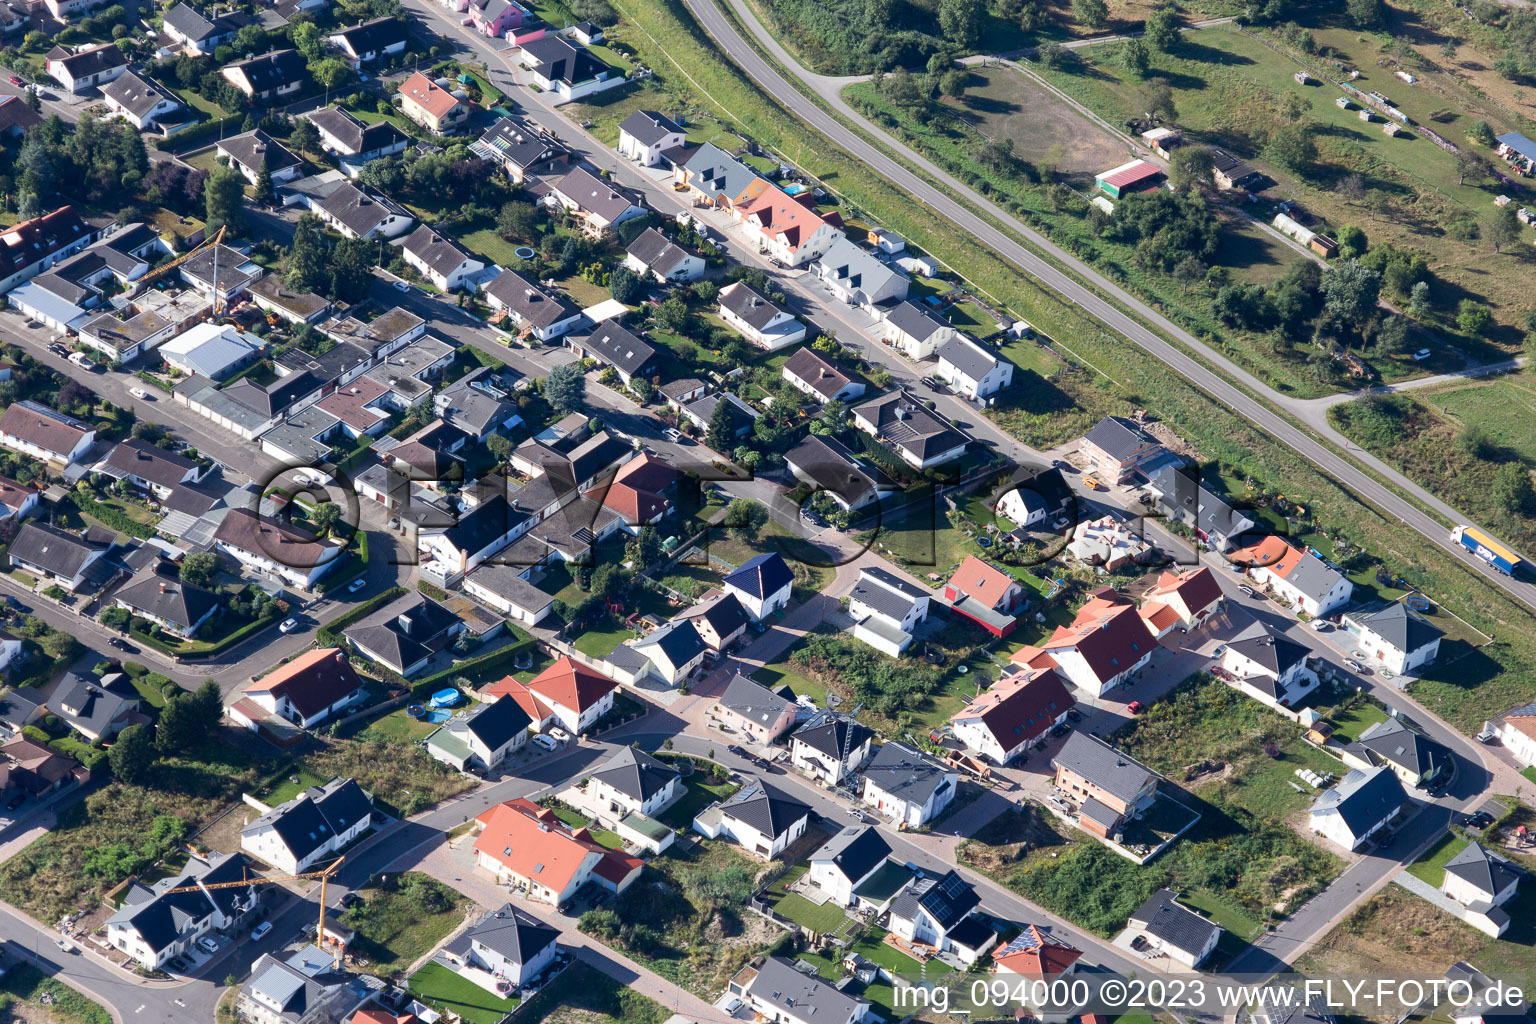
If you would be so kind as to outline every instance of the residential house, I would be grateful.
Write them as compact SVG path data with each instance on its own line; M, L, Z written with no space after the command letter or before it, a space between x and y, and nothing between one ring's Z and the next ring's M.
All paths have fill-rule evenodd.
M1294 546L1277 536L1269 536L1257 544L1232 552L1231 560L1248 568L1248 573L1255 581L1272 589L1283 604L1289 605L1313 618L1323 617L1348 603L1353 593L1353 583L1339 570L1331 566L1309 550Z
M996 514L1014 524L1016 530L1034 527L1053 515L1069 513L1075 507L1076 495L1065 481L1059 468L1052 467L1041 471L1014 476L1004 487L994 506ZM1074 517L1067 515L1069 523Z
M147 723L148 719L139 712L140 701L138 693L120 672L99 678L89 677L69 671L58 683L52 696L47 699L47 710L91 743L103 743L111 740L129 725Z
M464 622L442 605L420 594L413 593L344 628L343 634L355 652L401 676L409 679L423 670L434 655L449 646L465 628Z
M618 149L619 154L643 167L651 167L663 163L663 153L683 147L686 136L686 130L664 115L652 110L637 110L621 122Z
M69 533L46 523L29 521L22 525L9 546L8 553L13 567L36 576L44 583L57 586L71 593L103 584L115 573L102 561L110 546L87 537Z
M91 773L73 757L56 751L23 735L16 735L0 747L0 800L10 813L29 799L40 800L70 784L89 781ZM5 696L7 701L26 700L14 690ZM41 696L34 690L31 695Z
M145 619L180 637L190 638L222 608L222 602L218 594L160 573L150 572L123 586L112 594L114 606L127 610L136 617Z
M1101 567L1108 572L1114 572L1156 558L1156 553L1143 538L1139 526L1122 521L1113 514L1107 514L1101 518L1076 524L1072 532L1072 538L1065 549L1073 558L1086 564Z
M764 745L772 743L795 724L795 702L737 672L729 682L712 709L727 730L743 734L748 741Z
M340 560L341 546L333 540L318 538L306 531L272 520L266 520L256 513L244 508L234 508L229 511L215 532L213 540L219 549L229 554L248 569L273 576L298 589L312 590L321 577Z
M998 933L973 913L981 902L973 887L952 870L940 875L919 874L892 902L889 913L889 931L910 944L953 955L966 965L973 964L997 942Z
M719 315L723 321L752 343L771 352L778 350L805 339L807 331L806 325L791 314L755 290L744 281L738 281L721 288L717 295Z
M836 298L869 312L905 300L910 282L905 275L846 237L838 237L810 268Z
M1367 657L1373 658L1394 674L1401 675L1434 661L1438 654L1442 632L1422 617L1409 609L1403 601L1397 601L1376 612L1358 612L1345 615L1342 620L1343 627L1354 635Z
M660 386L658 390L666 407L674 411L680 412L688 405L704 395L709 390L705 382L696 378L688 377L668 382Z
M1009 658L1015 664L1057 668L1069 682L1095 697L1102 697L1118 686L1129 685L1137 671L1147 664L1158 645L1134 606L1121 600L1111 591L1101 591L1080 608L1071 625L1058 627L1041 645L1024 647Z
M1164 454L1165 450L1159 441L1138 422L1125 417L1110 416L1102 419L1083 437L1079 447L1079 454L1087 463L1086 469L1108 485L1125 484L1143 466Z
M45 67L48 74L71 94L78 95L94 87L100 87L120 77L128 71L129 63L121 50L112 43L72 51L61 45L50 50L45 59Z
M1056 978L1075 973L1082 951L1056 937L1037 924L1025 924L1020 934L993 954L994 973L1001 975L1018 975L1027 978L1053 982Z
M208 858L192 857L180 871L152 883L133 880L128 885L117 908L106 920L106 942L148 970L162 970L171 959L193 953L196 940L214 931L236 929L260 903L262 889L256 884L245 887L232 884L250 877L251 867L244 854L234 853Z
M324 222L346 238L357 239L394 238L410 229L415 222L414 216L408 210L384 196L344 183L322 199L311 203L310 208Z
M653 818L675 802L686 790L679 772L665 763L634 747L624 746L588 774L586 793L590 806L596 807L599 815L605 820L617 823L632 815Z
M101 87L102 95L109 110L115 115L122 117L141 131L159 128L161 123L185 125L190 120L184 115L172 120L171 116L185 109L180 100L162 86L150 79L129 71ZM177 5L186 10L185 5Z
M326 36L327 44L340 51L345 60L356 69L367 63L404 53L409 43L408 23L405 19L396 17L382 17L362 22L349 28L340 29Z
M1256 700L1278 710L1299 707L1302 699L1319 685L1319 677L1310 664L1310 649L1303 644L1273 630L1262 621L1256 621L1227 643L1221 655L1221 666L1229 683Z
M867 567L862 569L849 597L848 614L853 620L852 633L854 637L892 658L898 657L912 644L915 628L927 620L931 592L878 567Z
M304 58L295 50L285 48L224 66L220 72L224 78L252 100L264 101L291 95L298 92L310 80Z
M257 732L262 721L268 714L289 721L303 729L312 729L322 724L342 709L365 699L367 695L366 683L353 669L344 652L337 648L322 648L304 652L248 686L244 693L226 709L233 720Z
M459 975L482 987L495 999L505 998L506 986L514 991L540 976L554 961L558 953L558 930L509 903L487 913L444 946L438 955L458 969Z
M644 215L647 211L642 197L606 179L600 178L584 167L576 167L550 185L549 199L556 205L568 211L590 231L595 234L610 229L627 220Z
M421 558L421 572L449 583L470 572L532 528L535 520L511 506L505 497L498 495L457 516L457 521L448 526L436 527L418 533L418 547ZM431 473L424 479L443 479L445 474Z
M730 992L742 998L758 1018L778 1024L860 1024L874 1016L869 1001L851 995L816 975L801 972L789 960L779 957L768 957L759 964L742 968L730 983Z
M856 904L855 891L884 865L893 852L878 830L871 826L846 826L812 854L806 876L811 883L830 895L838 906L847 907Z
M875 465L861 460L835 437L808 434L785 455L786 464L795 478L826 494L841 508L850 511L859 509L901 490L900 486Z
M1208 919L1179 903L1177 893L1165 888L1156 891L1129 919L1128 926L1139 930L1149 948L1189 968L1197 968L1216 948L1223 930Z
M193 325L160 346L159 353L166 365L187 376L200 376L212 381L221 380L251 363L262 348L260 339L231 325L204 321Z
M867 382L856 375L842 370L811 348L805 347L795 352L784 364L781 371L785 380L799 390L823 403L835 401L845 402L864 396Z
M1441 892L1470 911L1466 919L1476 927L1495 937L1502 935L1510 925L1510 914L1503 908L1514 899L1519 882L1525 872L1506 858L1491 852L1477 842L1469 842L1445 862Z
M472 442L483 443L489 434L507 431L523 422L510 389L501 386L492 367L478 367L434 395L434 410L444 423L463 432Z
M469 253L448 237L423 224L408 236L400 248L405 261L419 272L442 292L453 292L464 286L466 278L484 269L486 264Z
M86 224L74 206L66 205L44 215L19 222L0 234L0 292L9 293L19 285L90 245L98 236L96 230Z
M1052 730L1065 724L1068 712L1077 702L1055 670L1046 668L1010 672L951 716L950 721L955 738L970 750L998 765L1004 765L1043 742Z
M861 797L864 803L888 817L899 826L920 827L938 818L954 799L958 788L958 775L954 770L911 747L899 742L889 742L880 747L864 770Z
M1072 731L1052 761L1055 790L1072 805L1078 827L1101 837L1113 838L1127 821L1138 817L1156 801L1160 775L1093 734Z
M835 242L845 237L835 215L822 216L814 208L815 194L807 192L792 196L763 179L759 178L749 184L732 209L748 239L761 252L791 268L800 268L823 256Z
M649 276L661 284L693 281L703 275L706 266L703 258L683 248L652 226L627 246L624 265L641 277Z
M531 18L524 8L511 0L458 0L445 5L469 14L469 18L465 22L481 34L494 39L506 38L517 43L530 31L538 33L527 38L536 38L544 33L544 27Z
M644 862L618 851L606 849L594 841L586 828L571 829L551 811L522 798L492 806L475 819L478 834L474 844L477 865L493 873L498 883L527 891L526 898L560 908L589 880L612 892L623 892L639 875Z
M692 621L707 649L706 660L723 653L744 635L751 620L738 598L717 590L710 590L691 607L678 614L677 618L685 618Z
M642 526L655 525L674 510L672 499L683 474L666 463L646 453L642 453L622 464L605 485L601 482L585 495L621 517L627 530L636 534Z
M541 590L525 578L531 568L492 563L483 565L464 577L462 586L467 594L501 614L525 626L538 624L552 611L553 597Z
M1307 828L1351 852L1358 850L1392 821L1409 801L1398 775L1389 767L1379 766L1371 769L1352 769L1332 788L1326 790L1312 803Z
M100 466L105 473L127 481L134 486L160 500L168 498L174 490L185 485L200 483L212 470L211 463L196 461L138 438L130 437L118 443Z
M877 326L882 340L896 347L910 360L919 361L931 357L942 347L960 336L960 332L932 311L909 301L902 301L887 311Z
M495 769L512 753L522 748L530 735L531 718L513 697L504 695L480 703L465 712L453 716L442 726L426 737L425 748L431 756L461 771L490 771Z
M1024 587L1020 580L975 556L967 556L943 588L943 596L956 613L975 622L994 635L1001 637L1010 634L1016 625L1016 616L1027 604Z
M759 621L785 607L789 601L794 580L793 573L781 555L776 553L755 555L725 577L723 583L727 592L735 595L754 621Z
M582 359L589 358L604 366L611 366L626 386L636 377L647 377L656 370L656 349L614 321L608 321L598 325L592 333L581 339L568 335L564 343Z
M259 278L265 274L265 270L246 255L222 244L203 249L180 266L179 273L188 286L216 300L219 308L226 309L247 292L250 286Z
M0 97L0 138L15 140L23 138L30 129L43 122L41 116L29 108L22 97L11 95ZM23 23L18 16L14 21L7 22L5 16L7 12L14 16L16 12L7 6L5 10L0 12L0 33L18 30Z
M852 410L854 425L892 448L901 459L915 469L924 470L953 461L964 454L969 438L940 414L928 409L923 400L905 389L898 389L856 406Z
M528 713L536 729L541 730L552 724L562 727L574 737L587 733L596 722L613 709L617 683L603 675L563 656L525 685L509 676L483 691L488 698L510 693Z
M1367 770L1383 765L1392 770L1407 787L1424 788L1448 777L1453 770L1453 762L1450 750L1442 744L1426 736L1399 717L1394 716L1385 721L1373 722L1362 731L1354 742L1346 743L1340 752L1345 763L1353 767Z
M72 465L94 445L97 431L85 422L30 400L12 402L0 417L0 446L60 468Z
M24 486L10 479L0 477L0 520L14 519L19 522L27 518L38 506L41 496L39 491L34 487Z
M792 766L803 774L830 786L838 786L870 758L874 732L849 717L829 711L822 711L813 716L790 736L789 745Z
M679 617L652 630L641 638L629 641L626 646L649 661L649 674L669 686L680 686L703 662L708 649L691 619Z
M567 102L582 99L598 92L624 84L627 78L621 70L611 67L585 47L561 37L547 34L520 44L518 59L528 71L533 84L553 95L555 102Z
M673 160L675 184L685 186L694 202L728 210L733 210L755 192L754 184L762 180L761 176L741 161L710 143L705 143Z
M472 152L498 166L513 184L522 184L529 175L561 171L568 166L571 152L552 135L534 122L513 115L499 118L470 148ZM509 0L492 0L503 4Z
M719 403L725 403L727 411L727 424L724 436L730 439L743 439L753 432L755 422L762 415L737 396L728 391L705 395L680 407L680 414L701 431L707 431L713 421L713 416Z
M393 122L384 119L367 125L347 111L335 106L320 108L302 115L310 121L318 131L323 149L337 156L345 173L352 177L357 176L363 165L372 160L403 152L409 144L409 137Z
M776 858L804 834L808 826L810 807L766 782L755 779L726 801L712 806L694 819L693 828L709 838L726 838L758 856L768 859Z
M257 129L219 141L216 146L217 154L226 158L251 184L257 184L264 167L275 185L297 179L302 172L302 161L261 130Z
M246 16L237 12L224 13L209 18L185 2L177 2L163 14L161 33L179 47L180 52L188 56L212 56L217 47L231 42L240 28L250 23Z
M1167 464L1153 473L1147 491L1157 500L1159 509L1164 515L1191 528L1197 539L1219 553L1226 553L1245 542L1245 535L1257 528L1257 517L1245 510L1236 508L1201 484L1193 468L1183 464Z
M1014 366L1011 362L990 351L972 339L962 334L943 344L937 351L938 363L933 372L934 377L947 383L959 394L973 401L993 394L1011 384Z
M494 309L504 310L519 332L529 334L543 342L553 341L573 329L583 318L583 312L557 291L544 289L541 285L510 270L504 270L483 288L483 295Z
M321 786L311 786L302 793L248 823L240 832L241 849L284 873L293 874L305 872L339 855L340 851L367 831L374 822L375 810L370 796L351 778L336 778Z
M1177 627L1187 632L1201 627L1209 619L1223 610L1226 600L1210 567L1202 566L1191 570L1166 570L1160 574L1154 586L1144 593L1139 613L1149 629L1159 640Z
M314 945L310 945L284 958L264 953L252 964L250 977L237 993L233 1008L236 1018L249 1024L319 1024L346 1017L363 999L372 997L364 986L361 998L354 974L344 971L338 958Z
M1483 732L1491 739L1496 739L1515 757L1526 766L1536 766L1536 702L1514 708L1495 723L1485 723Z
M400 98L400 110L410 119L435 134L445 134L455 129L469 117L471 109L469 105L449 91L436 84L420 71L416 71L403 82L397 94Z

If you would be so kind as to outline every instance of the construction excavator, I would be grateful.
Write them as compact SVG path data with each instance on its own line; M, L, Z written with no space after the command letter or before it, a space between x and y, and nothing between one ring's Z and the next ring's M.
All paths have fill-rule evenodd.
M319 879L321 883L319 898L319 917L316 933L316 943L323 949L327 944L325 927L327 883L346 858L342 856L323 870L296 874L251 876L243 880L184 886L164 890L164 894L247 887L297 881Z

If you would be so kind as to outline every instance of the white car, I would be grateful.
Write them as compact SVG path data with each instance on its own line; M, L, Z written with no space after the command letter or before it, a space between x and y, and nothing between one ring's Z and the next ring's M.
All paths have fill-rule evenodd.
M537 734L532 738L535 744L548 751L554 751L559 749L559 743L550 736L543 734Z
M667 440L676 444L681 438L681 432L675 428L668 428L664 431L664 435Z
M211 955L217 953L221 947L217 941L210 936L205 935L197 939L196 945L205 952Z
M553 727L548 730L547 735L558 741L563 743L569 741L571 735L560 727Z
M348 587L348 593L356 593L362 589L367 585L367 580L363 578L359 578Z
M259 941L272 931L273 925L269 920L256 926L252 931L250 937L253 940Z
M96 364L81 353L76 352L71 354L67 360L77 365L81 370L90 371L94 370Z
M129 390L130 395L135 398L142 400L150 400L150 395L144 389L137 387L131 387Z
M1311 628L1315 631L1322 632L1332 630L1332 625L1328 620L1322 619L1314 619L1311 624Z
M299 627L299 621L295 618L288 618L280 624L279 628L281 633L288 634L292 632Z

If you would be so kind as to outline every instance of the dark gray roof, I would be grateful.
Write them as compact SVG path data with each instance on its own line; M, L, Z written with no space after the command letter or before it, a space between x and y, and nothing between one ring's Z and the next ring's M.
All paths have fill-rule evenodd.
M742 162L710 143L704 143L689 155L683 166L690 176L690 184L713 200L723 198L734 200L760 175Z
M752 327L761 330L781 314L787 312L744 282L737 282L722 289L718 296L721 306L730 311Z
M603 362L612 365L627 374L641 373L649 366L655 355L655 349L650 345L617 323L607 322L598 326L591 335L579 342L583 349L592 353Z
M1262 622L1255 621L1237 637L1227 643L1231 649L1253 661L1278 676L1297 663L1305 661L1310 652L1306 646L1272 630Z
M905 585L895 589L868 569L864 569L850 594L850 598L863 604L889 619L899 622L910 612L917 599L924 595L910 593Z
M1324 791L1312 805L1311 812L1317 814L1332 811L1338 813L1351 834L1359 837L1408 801L1406 794L1397 775L1387 767L1379 766L1368 770L1351 770L1334 788Z
M915 749L899 742L889 742L881 746L864 770L864 779L882 792L914 804L925 804L929 798L944 786L955 772Z
M755 598L764 599L772 595L785 586L793 583L793 573L779 552L755 555L724 578L724 583Z
M963 336L958 336L945 343L937 352L938 358L948 362L970 379L979 381L999 363L999 357L985 349L977 343Z
M554 597L522 578L521 574L527 567L494 563L485 564L475 569L467 578L489 591L523 609L536 613L553 603Z
M33 687L18 687L9 689L0 694L0 723L4 723L14 730L18 730L35 716L44 704L46 699L40 691ZM7 634L5 639L16 639Z
M53 695L47 702L47 707L71 726L85 733L104 735L113 721L119 717L129 705L138 706L137 693L129 697L106 688L101 681L70 672L60 681Z
M38 522L28 522L23 524L9 548L10 556L41 568L61 578L73 578L90 559L105 550L105 545L100 545L47 524Z
M767 836L775 839L786 833L798 822L807 817L810 811L809 806L762 781L753 781L721 805L722 812Z
M1236 186L1240 187L1257 179L1262 176L1248 163L1219 148L1211 147L1209 150L1212 156L1213 170L1221 172Z
M652 226L635 239L626 249L626 254L638 260L651 270L666 277L692 255Z
M126 65L128 60L117 46L110 43L89 49L72 53L61 46L54 47L47 55L47 61L58 61L63 65L73 79L78 80L84 77L105 72Z
M216 24L186 3L177 3L165 12L163 19L165 25L175 29L181 35L194 42L200 42L216 34L217 30Z
M221 603L218 595L198 587L184 583L179 580L152 574L129 584L114 594L114 598L142 611L185 628L199 622Z
M1157 444L1156 440L1134 421L1124 417L1109 416L1102 419L1085 435L1085 439L1117 461L1128 461L1141 449L1150 444Z
M864 501L871 491L898 489L897 485L875 465L857 460L852 451L834 437L808 434L784 457L810 477L818 487L837 495L850 505L855 507Z
M306 61L294 50L286 49L255 57L225 66L228 70L239 69L257 93L270 91L307 79Z
M322 786L311 787L302 794L250 822L242 831L242 835L268 826L272 827L293 856L300 862L331 841L333 837L350 829L372 813L371 801L354 780L338 778Z
M719 704L737 714L763 725L773 722L789 707L791 702L771 691L766 687L738 673L730 681L718 700Z
M783 371L796 377L813 387L819 396L825 398L835 394L851 382L860 378L836 365L809 346L804 346L796 351L783 365Z
M1445 871L1475 886L1491 898L1501 892L1513 881L1521 877L1523 873L1503 857L1491 853L1478 843L1470 842L1467 846L1445 862Z
M648 754L633 747L625 746L589 774L591 778L599 779L615 789L642 803L655 794L663 791L679 777L679 772Z
M369 53L382 51L388 47L407 42L408 36L407 22L403 18L391 17L381 17L360 23L349 28L336 29L328 33L328 38L342 37L354 53L362 58Z
M1362 732L1351 749L1362 749L1376 756L1366 758L1373 764L1385 763L1397 766L1419 776L1427 776L1450 764L1451 754L1446 747L1408 726L1400 718L1391 718L1385 721L1373 723Z
M463 720L463 726L493 752L530 727L532 723L531 718L511 696L504 694L496 700L482 703L466 714Z
M867 1001L849 995L818 977L799 971L787 960L779 956L766 959L749 985L749 991L756 1000L787 1014L793 1019L820 1023L840 1024L850 1019Z
M402 207L383 196L366 191L348 183L344 183L320 202L320 208L359 236L365 236L385 224L391 216L395 216L411 219L412 215Z
M749 617L736 595L727 593L703 606L697 613L690 613L690 618L700 619L708 623L717 635L726 639L748 623Z
M1131 920L1140 924L1146 932L1170 946L1196 956L1204 950L1212 935L1222 931L1219 927L1177 902L1177 894L1167 889L1160 889L1132 915Z
M546 35L522 44L523 51L536 61L535 70L551 81L560 81L573 85L586 81L610 68L584 47L573 43L562 37L554 35Z
M517 964L526 964L533 961L558 938L558 930L508 903L498 909L488 912L478 921L459 936L455 944L462 943L466 946L472 941Z
M1053 759L1053 766L1063 767L1106 791L1127 802L1133 801L1148 780L1160 777L1149 768L1094 736L1073 729L1068 735L1061 749Z
M254 875L244 854L235 853L221 856L209 862L194 859L176 876L160 880L152 888L137 883L129 889L120 908L108 918L108 923L131 926L157 955L217 909L229 912L252 896L251 890L236 887L171 893L166 890L200 884L212 884L243 879L247 873Z
M162 102L170 101L180 106L180 101L156 82L130 71L115 80L100 87L103 94L116 102L136 117L143 118Z
M921 907L946 932L957 924L979 905L980 899L972 886L952 870L941 876L926 876L915 880L896 898L891 907L892 915L909 920L916 919L917 908Z
M159 447L141 439L129 437L118 443L109 454L106 460L107 467L165 486L170 487L183 482L189 472L197 468L197 463L177 453Z
M569 156L569 150L558 142L554 137L535 124L516 117L501 117L470 147L476 154L513 168L520 173Z
M348 112L336 107L324 107L302 115L347 147L350 155L359 155L387 148L408 138L394 123L386 120L365 124Z
M558 291L545 289L536 282L529 280L510 270L504 270L484 288L487 293L534 326L543 328L576 315L580 311Z
M859 749L874 736L874 731L852 720L846 716L823 710L793 733L792 740L802 743L835 762L841 761L845 750L851 753Z
M646 146L652 146L661 142L670 135L681 133L683 129L669 118L658 112L650 110L637 110L624 120L620 125L621 132L629 135Z
M910 301L903 300L887 312L885 316L886 321L906 334L920 341L925 340L937 332L950 326L947 322L933 312Z
M527 517L525 513L515 511L504 497L498 495L460 517L457 524L444 532L444 536L459 549L473 554L482 550L496 538L508 532L514 524Z
M697 628L690 619L679 618L662 625L632 645L638 650L650 647L657 647L674 666L684 666L708 649L699 634Z
M467 260L475 258L451 239L440 234L427 224L422 224L407 237L403 244L404 249L423 261L431 271L447 275L453 273Z
M1305 552L1285 578L1287 583L1297 588L1302 594L1315 599L1320 599L1327 595L1343 577L1342 573L1332 568L1311 552Z
M595 215L610 223L614 223L630 209L638 204L632 194L610 182L597 177L585 169L578 167L567 174L554 184L554 189L574 203L579 210Z
M1382 610L1368 614L1350 616L1358 622L1368 627L1397 649L1406 653L1411 653L1429 645L1444 635L1440 630L1409 609L1403 602L1394 602Z
M921 460L963 446L968 440L948 420L926 407L922 400L904 390L897 389L854 407L853 412L874 425L883 440L910 452Z
M831 861L850 882L856 884L886 860L891 854L892 850L875 827L867 826L847 826L830 839L811 856L811 862Z
M461 620L441 605L420 594L412 594L345 628L343 634L348 640L393 664L396 671L412 665L444 646Z

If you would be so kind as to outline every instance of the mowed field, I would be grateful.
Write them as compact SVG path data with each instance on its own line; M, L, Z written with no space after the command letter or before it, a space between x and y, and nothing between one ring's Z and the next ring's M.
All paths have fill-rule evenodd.
M1036 165L1053 159L1060 172L1092 175L1133 158L1127 144L1092 123L1060 98L1009 66L972 69L972 83L961 100L948 102L990 139L1011 139L1016 154Z
M1536 463L1536 380L1523 376L1469 385L1423 395L1424 402L1466 425L1476 425L1484 431L1494 444L1510 450L1529 462Z
M1190 31L1174 54L1155 54L1150 77L1165 77L1174 91L1179 127L1193 140L1224 148L1251 160L1279 184L1272 194L1294 198L1323 220L1322 230L1335 231L1346 222L1362 226L1373 244L1383 241L1429 253L1432 268L1444 281L1434 297L1447 310L1466 294L1483 295L1502 324L1515 324L1531 305L1529 260L1536 255L1529 245L1517 245L1497 256L1485 240L1459 241L1445 233L1447 222L1469 215L1485 223L1495 209L1496 186L1461 182L1457 159L1412 128L1393 138L1385 135L1380 114L1371 124L1359 120L1358 109L1340 110L1333 101L1343 93L1329 84L1298 85L1292 77L1299 64L1259 40L1226 25ZM1329 27L1313 31L1316 39L1334 49L1336 60L1361 71L1356 87L1380 93L1460 146L1470 120L1452 91L1436 92L1405 84L1377 62L1385 59L1374 37ZM1079 48L1080 64L1061 72L1041 72L1048 80L1113 124L1139 116L1145 85L1119 67L1119 44ZM1302 117L1315 123L1319 161L1304 179L1279 169L1263 159L1262 143L1277 122L1279 99L1290 92L1309 105ZM1377 212L1341 197L1335 187L1350 173L1360 173L1366 189L1386 196L1390 207ZM1491 119L1495 132L1507 130L1505 122ZM1314 73L1328 66L1318 59ZM1443 110L1441 121L1429 116Z

